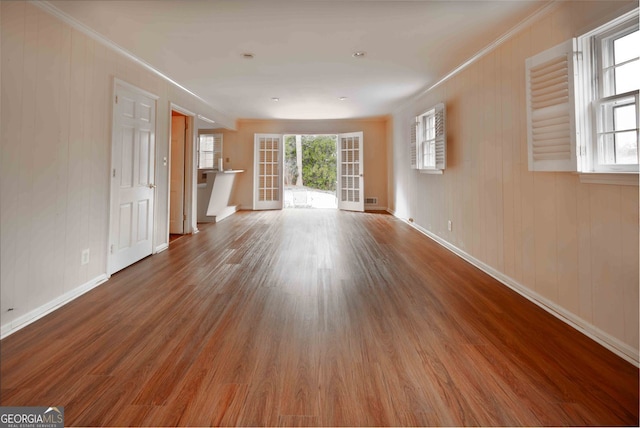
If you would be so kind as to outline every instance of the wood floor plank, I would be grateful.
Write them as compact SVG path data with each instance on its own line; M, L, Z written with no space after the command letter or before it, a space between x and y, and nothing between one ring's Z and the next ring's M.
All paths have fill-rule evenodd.
M318 417L314 416L279 416L279 422L277 426L282 427L292 426L299 427L310 427L319 426Z
M128 405L118 409L118 411L114 417L104 421L104 425L109 426L126 426L133 427L146 426L145 420L148 416L155 408L154 406L148 406Z
M0 342L0 406L58 405L65 406L65 424L72 426L316 426L638 425L639 370L390 215L328 210L287 210L259 212L240 212L220 223L202 226L201 233L171 241L169 250L148 258L112 276L108 282Z

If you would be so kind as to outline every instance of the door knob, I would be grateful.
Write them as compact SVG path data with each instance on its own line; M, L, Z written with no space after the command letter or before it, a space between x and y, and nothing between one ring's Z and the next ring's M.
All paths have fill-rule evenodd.
M156 185L151 183L147 185L149 186L148 187L151 189L157 188L156 187Z

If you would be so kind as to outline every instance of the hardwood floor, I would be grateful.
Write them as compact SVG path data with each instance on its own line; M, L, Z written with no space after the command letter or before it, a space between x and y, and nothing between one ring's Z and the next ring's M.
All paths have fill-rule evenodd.
M101 286L1 342L1 405L64 405L66 425L99 426L181 426L240 425L299 426L570 425L638 425L638 369L556 319L392 216L335 211L288 210L264 212L241 212L218 224L205 226L199 234L172 242L169 250L146 259L118 273Z
M170 234L169 237L169 243L171 243L178 239L179 239L185 236L186 235L180 234Z

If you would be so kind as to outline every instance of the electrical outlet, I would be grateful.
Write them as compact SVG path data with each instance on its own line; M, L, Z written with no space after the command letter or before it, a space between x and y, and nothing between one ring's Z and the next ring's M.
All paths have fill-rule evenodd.
M452 221L450 220L448 220L448 231L452 231Z
M85 265L89 263L90 259L90 249L86 248L88 249L84 249L81 254L81 265Z

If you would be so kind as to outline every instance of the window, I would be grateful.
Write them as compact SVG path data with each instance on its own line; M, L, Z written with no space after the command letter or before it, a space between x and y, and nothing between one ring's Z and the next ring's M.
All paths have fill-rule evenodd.
M435 110L432 110L419 117L419 123L421 146L420 159L424 167L435 167Z
M632 20L626 21L593 35L592 46L596 66L591 68L597 83L597 97L594 103L595 138L596 142L594 165L595 170L637 170L638 162L638 91L640 87L640 63L639 52L640 41L637 17Z
M199 137L198 160L198 169L218 169L220 161L222 158L222 140L223 142L222 134L201 134Z
M411 134L411 164L412 168L427 172L431 171L436 172L442 172L445 167L446 158L445 117L445 109L444 104L440 103L431 109L416 117L415 121L412 125Z
M640 76L638 8L591 32L529 58L526 63L529 169L535 171L626 172L638 172L638 123Z

